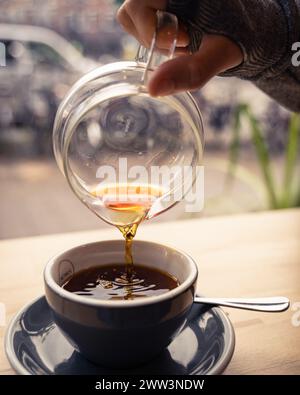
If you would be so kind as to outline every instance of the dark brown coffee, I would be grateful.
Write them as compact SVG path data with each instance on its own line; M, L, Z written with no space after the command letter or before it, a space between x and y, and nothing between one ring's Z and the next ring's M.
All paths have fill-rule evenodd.
M99 266L80 271L71 277L63 286L64 289L77 294L91 297L96 299L109 300L133 300L133 299L160 295L178 286L179 282L175 277L166 272L145 266L134 264L129 274L127 265L123 264L110 264L112 265Z

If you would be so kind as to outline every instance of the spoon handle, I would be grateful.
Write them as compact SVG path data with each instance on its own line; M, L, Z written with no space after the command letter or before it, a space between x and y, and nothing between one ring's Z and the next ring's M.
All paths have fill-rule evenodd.
M200 297L196 296L193 302L198 303L229 307L255 311L270 312L281 312L286 310L289 308L290 302L288 298L284 297L278 297L256 298L251 298L247 299L241 298L212 298Z

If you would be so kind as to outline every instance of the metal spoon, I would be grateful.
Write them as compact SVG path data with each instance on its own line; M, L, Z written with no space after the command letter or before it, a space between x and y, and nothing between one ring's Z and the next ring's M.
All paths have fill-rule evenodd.
M210 298L197 296L194 298L194 302L197 303L213 305L229 307L242 309L249 310L267 312L281 312L286 310L289 308L290 302L288 298L284 297L277 297L255 298L221 298Z

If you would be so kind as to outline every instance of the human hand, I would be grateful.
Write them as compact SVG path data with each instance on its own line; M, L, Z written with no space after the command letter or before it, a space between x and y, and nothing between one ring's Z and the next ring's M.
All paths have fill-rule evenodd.
M162 96L181 91L200 89L214 76L224 71L239 65L243 60L243 54L239 46L231 40L225 36L209 34L210 35L204 35L198 51L193 54L181 54L175 58L164 63L155 70L148 84L149 93L153 96ZM144 46L149 47L152 39L156 24L156 10L165 10L167 5L167 0L126 0L118 11L117 18L119 22L127 32L131 34ZM177 45L184 53L189 43L189 37L183 26L179 26ZM158 47L162 49L166 49L170 47L171 43L167 35L159 40Z

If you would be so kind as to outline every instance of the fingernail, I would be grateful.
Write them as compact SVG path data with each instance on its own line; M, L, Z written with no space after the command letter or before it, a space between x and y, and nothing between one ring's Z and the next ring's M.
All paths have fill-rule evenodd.
M153 95L158 96L163 96L171 94L173 91L174 93L175 86L174 82L171 80L162 80L157 88L155 94Z

